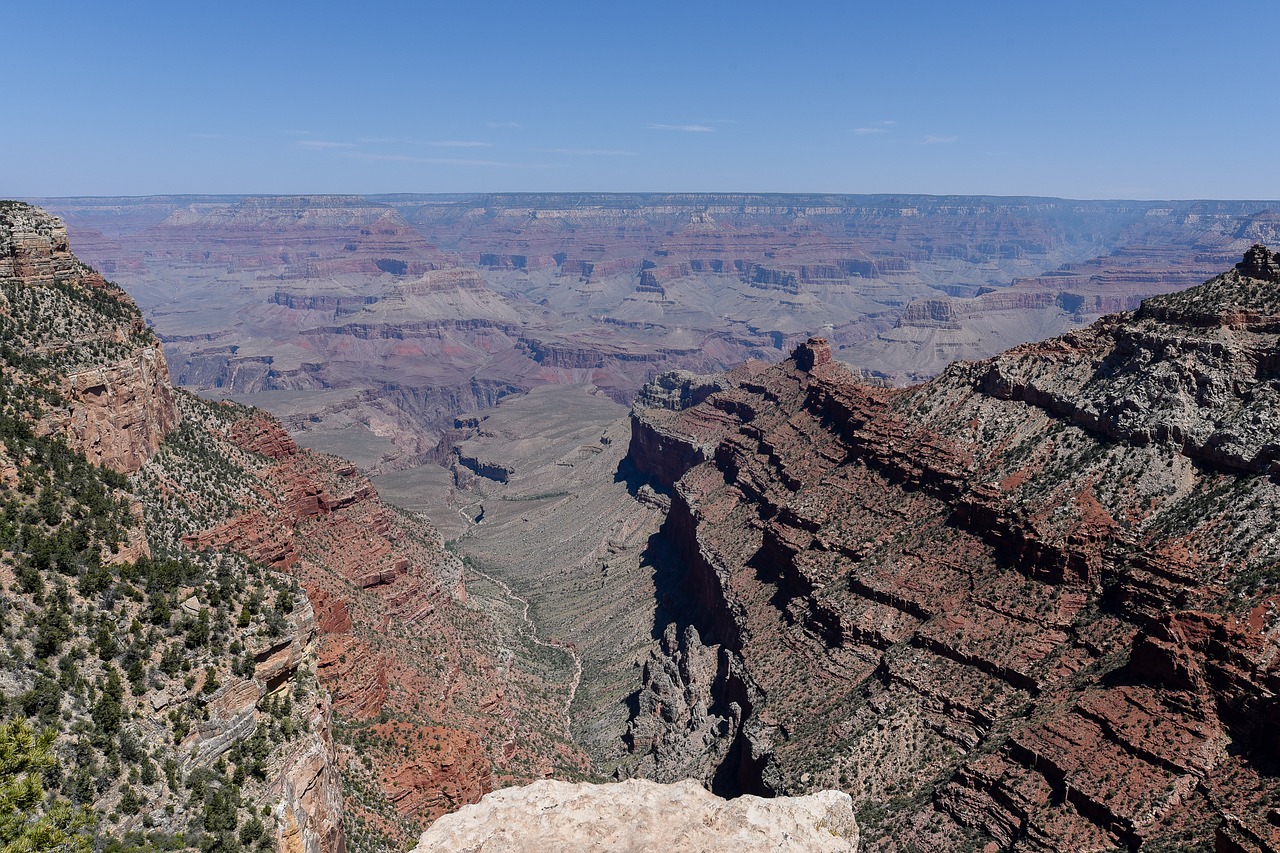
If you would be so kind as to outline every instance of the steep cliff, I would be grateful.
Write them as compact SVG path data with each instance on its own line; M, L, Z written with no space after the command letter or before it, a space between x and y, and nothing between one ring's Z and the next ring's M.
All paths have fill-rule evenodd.
M263 570L232 550L193 556L179 545L173 532L202 500L205 486L227 507L244 496L219 490L231 468L180 450L199 427L182 421L160 346L129 298L71 255L61 222L25 204L0 204L0 514L1 581L6 587L3 628L5 664L0 674L0 714L16 713L57 734L55 790L85 812L85 830L117 837L123 845L182 841L220 847L271 845L272 828L261 820L259 807L276 806L281 847L319 853L344 850L341 795L329 737L329 700L304 674L314 666L315 623L310 603L287 576ZM183 507L180 513L157 512L158 495L146 486L162 469L182 472L163 498Z
M788 794L837 785L853 794L869 849L956 849L987 844L1018 850L1164 849L1267 850L1280 843L1274 731L1279 712L1280 609L1277 595L1280 429L1273 398L1280 383L1280 291L1271 254L1257 246L1235 271L1054 340L1021 346L986 362L956 364L928 384L894 392L860 385L818 339L800 347L787 362L745 379L680 413L636 411L639 426L698 448L705 459L675 481L665 533L682 556L690 632L671 660L717 651L723 663L706 675L656 663L637 699L633 731L651 734L638 744L661 773L697 772L716 754L714 782L726 791L761 790ZM717 738L682 727L681 697L729 708ZM653 463L640 444L632 461L664 484L676 473Z
M242 406L204 401L169 387L163 353L129 297L71 256L61 223L35 208L0 204L0 551L0 718L24 717L56 734L57 769L45 774L54 796L84 810L84 831L130 848L273 849L311 853L408 847L427 822L502 783L582 771L585 761L564 733L543 731L543 720L564 713L563 663L527 646L523 623L502 595L467 589L475 580L429 525L384 503L350 462L300 449L274 418Z
M11 323L9 347L22 347L25 357L40 359L59 383L60 406L43 413L40 429L64 436L69 444L92 462L126 474L137 470L176 424L178 418L166 363L159 343L125 293L78 260L70 251L66 229L61 221L23 204L0 202L0 281L5 282L0 306Z

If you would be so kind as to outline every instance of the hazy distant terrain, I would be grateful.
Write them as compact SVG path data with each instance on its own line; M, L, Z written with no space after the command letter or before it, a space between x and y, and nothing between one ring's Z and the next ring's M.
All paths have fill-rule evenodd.
M518 195L245 197L209 196L46 199L40 203L65 218L79 253L134 295L161 336L178 382L192 389L215 390L269 408L297 431L314 431L317 444L351 454L372 469L427 457L455 418L541 384L590 383L624 404L647 378L673 367L714 372L752 357L776 361L813 333L832 340L836 357L879 381L901 384L931 377L952 360L980 358L1090 322L1102 313L1135 307L1142 297L1199 283L1255 242L1280 239L1280 202L1075 201L1043 198L907 196L522 194Z

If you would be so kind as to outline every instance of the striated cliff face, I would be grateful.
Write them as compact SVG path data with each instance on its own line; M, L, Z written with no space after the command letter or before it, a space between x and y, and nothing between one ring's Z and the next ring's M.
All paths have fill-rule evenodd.
M762 371L768 366L763 362L747 362L729 373L719 377L699 376L681 370L660 375L641 389L631 415L631 436L627 460L660 487L669 490L687 470L709 459L715 445L735 415L732 403L721 405L719 396L698 409L700 419L696 422L681 412L701 403L715 393L732 387L739 381Z
M1141 308L1045 343L1024 345L986 362L956 364L930 383L895 392L861 385L815 340L799 348L787 362L738 381L686 411L635 410L637 431L690 449L683 473L658 463L642 437L630 460L662 486L675 478L665 533L684 563L688 629L647 669L631 730L648 734L637 746L661 774L698 773L724 790L792 793L837 786L853 794L868 849L956 849L970 845L1027 850L1193 847L1232 851L1272 850L1280 841L1273 732L1280 706L1280 602L1275 594L1280 431L1273 396L1280 381L1280 295L1269 251L1254 249L1239 268L1188 291L1146 300ZM697 705L723 709L715 737L679 723ZM687 665L713 652L723 660L716 670Z
M112 365L89 368L72 373L67 378L66 395L70 404L65 429L71 444L96 463L124 473L134 473L158 449L163 438L178 422L178 413L166 363L160 346L157 342Z
M47 413L41 427L61 434L92 462L126 474L136 471L156 450L165 435L177 424L178 415L161 344L147 328L139 311L121 290L81 262L70 251L66 229L61 221L25 204L6 203L0 210L0 277L22 285L0 300L0 309L20 316L39 301L44 302L37 328L31 329L31 352L47 357L59 369L61 411Z

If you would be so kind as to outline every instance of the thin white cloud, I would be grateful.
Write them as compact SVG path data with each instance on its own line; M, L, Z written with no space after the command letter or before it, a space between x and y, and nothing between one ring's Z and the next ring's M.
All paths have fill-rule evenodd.
M545 148L541 149L532 149L539 152L575 156L636 156L636 152L625 150L578 148Z
M316 150L344 149L355 147L353 143L340 142L334 141L310 140L300 140L294 144L300 147Z
M480 159L458 158L428 158L426 162L445 165L480 166L506 168L526 168L537 169L546 168L546 164L520 163Z
M449 148L475 148L492 147L493 143L483 141L467 140L425 140L396 137L360 137L357 142L364 144L402 144Z
M444 140L440 141L427 141L421 144L435 147L452 148L473 148L492 147L493 143L481 141L463 140Z
M951 144L959 141L959 136L950 136L927 135L923 140L921 144L927 145L944 144Z
M853 131L856 135L870 135L886 133L895 125L897 124L896 120L882 120L867 126L855 128Z
M422 157L410 155L389 153L376 153L356 151L343 151L346 157L363 161L413 163L440 165L475 166L484 167L541 169L548 167L544 164L511 162L485 159L461 158Z
M407 155L363 152L345 152L347 157L360 160L386 162L430 162L424 158Z
M705 125L693 124L676 125L668 124L650 123L648 129L676 131L695 133L706 133L713 132L714 128Z

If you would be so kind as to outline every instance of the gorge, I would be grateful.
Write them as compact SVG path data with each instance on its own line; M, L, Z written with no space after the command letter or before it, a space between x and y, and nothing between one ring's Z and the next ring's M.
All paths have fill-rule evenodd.
M182 378L216 401L169 389L164 354L126 296L71 257L61 223L23 204L4 207L5 435L5 705L60 728L61 796L101 810L109 832L225 834L228 802L232 837L292 850L408 849L429 821L496 788L543 779L699 781L721 795L851 794L863 849L1273 849L1280 844L1275 600L1280 294L1272 243L1277 219L1257 204L1060 203L1053 200L841 199L495 199L183 199L59 201L70 223L110 222L85 252L138 295ZM117 528L97 524L77 557L31 562L32 544L78 524L76 512L37 514L62 494L40 470L44 437L58 437L104 474ZM124 721L103 731L102 695L118 695ZM126 752L156 766L146 783L118 763ZM354 464L299 447L356 448ZM733 320L734 311L777 319L771 328Z

